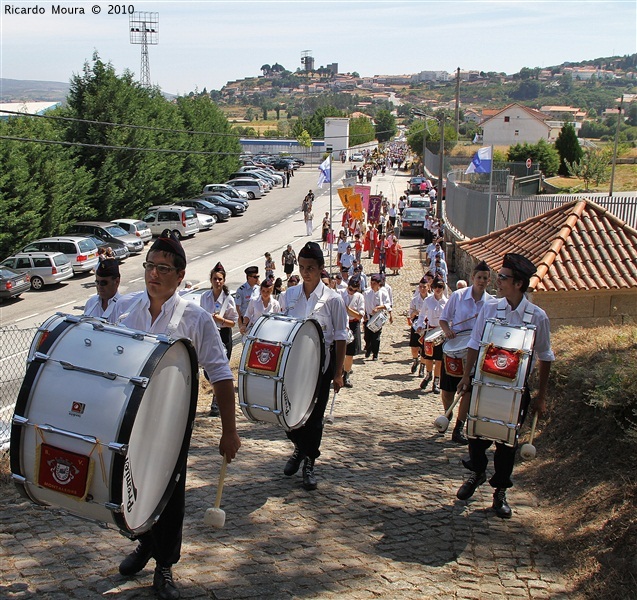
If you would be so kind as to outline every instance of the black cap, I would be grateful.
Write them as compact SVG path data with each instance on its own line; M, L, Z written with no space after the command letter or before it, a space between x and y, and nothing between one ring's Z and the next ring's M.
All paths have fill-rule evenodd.
M95 272L97 276L102 277L120 277L119 266L117 260L110 259L106 259L100 263L98 267Z
M315 242L307 242L299 252L299 258L307 258L317 260L319 263L324 261L323 253L319 245Z
M212 271L213 273L218 272L220 272L224 274L225 276L226 272L223 266L219 261L213 268Z
M274 280L271 278L267 278L263 280L260 285L261 288L267 287L267 288L275 286L274 285Z
M321 279L330 279L330 276L327 270L323 269L321 272Z
M428 284L428 281L424 275L419 282L419 284Z
M474 271L490 271L490 269L487 263L483 260L482 260L475 266Z
M534 264L529 259L519 254L509 253L504 256L503 264L502 267L517 271L529 279L537 270Z
M247 275L258 275L258 270L259 272L258 266L250 266L245 269L244 272Z
M181 257L185 263L187 261L185 252L176 234L167 229L165 229L152 245L149 251L161 251L174 254Z
M370 276L371 281L380 283L382 281L382 277L381 274L377 273L375 273Z
M349 278L348 283L349 286L356 287L356 288L360 287L360 282L361 284L360 277L356 275Z
M292 283L298 284L300 280L300 278L298 275L294 274L295 275L291 275L288 279L288 285Z

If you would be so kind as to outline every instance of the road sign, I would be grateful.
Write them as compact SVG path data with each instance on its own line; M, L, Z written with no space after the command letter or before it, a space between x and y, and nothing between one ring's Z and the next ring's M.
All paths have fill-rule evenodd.
M526 161L526 168L529 169L531 168L532 164L532 159L530 158L529 157Z

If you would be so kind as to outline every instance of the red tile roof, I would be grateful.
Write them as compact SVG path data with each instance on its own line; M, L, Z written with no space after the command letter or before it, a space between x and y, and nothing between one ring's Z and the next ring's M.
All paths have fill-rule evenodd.
M600 206L589 200L575 200L537 216L493 233L460 243L459 247L477 260L485 260L492 269L497 270L501 268L504 255L508 252L520 253L529 258L537 267L537 273L531 278L530 291L563 291L637 288L637 231Z

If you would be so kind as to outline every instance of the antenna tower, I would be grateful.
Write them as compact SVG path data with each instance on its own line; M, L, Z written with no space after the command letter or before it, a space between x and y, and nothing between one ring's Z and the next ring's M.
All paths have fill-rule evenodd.
M148 52L148 45L157 45L159 32L159 17L157 12L135 12L130 15L129 21L130 39L130 43L141 45L141 60L140 83L143 87L151 88L149 59Z

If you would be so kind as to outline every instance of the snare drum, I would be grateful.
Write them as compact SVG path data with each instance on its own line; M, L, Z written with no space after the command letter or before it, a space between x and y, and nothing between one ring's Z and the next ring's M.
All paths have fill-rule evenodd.
M456 337L446 340L443 345L444 361L445 372L452 377L461 377L463 376L471 333L471 329L456 332Z
M482 438L500 442L512 447L516 444L520 423L520 416L526 379L530 365L535 335L535 325L516 326L503 323L497 319L487 319L481 340L467 422L467 436L474 438Z
M321 371L325 356L324 337L319 323L313 319L303 320L279 314L264 314L255 323L244 344L239 368L238 385L239 404L243 413L250 421L276 424L288 431L302 427L309 417L315 405Z
M53 506L104 526L114 526L130 537L142 534L156 522L172 493L188 451L198 392L198 374L196 353L187 339L174 340L110 325L102 319L58 314L48 320L38 331L30 350L28 367L17 401L12 424L10 457L12 476L21 493L36 504Z
M380 310L370 317L366 325L369 330L375 333L381 330L384 325L389 319L389 313L385 310Z

